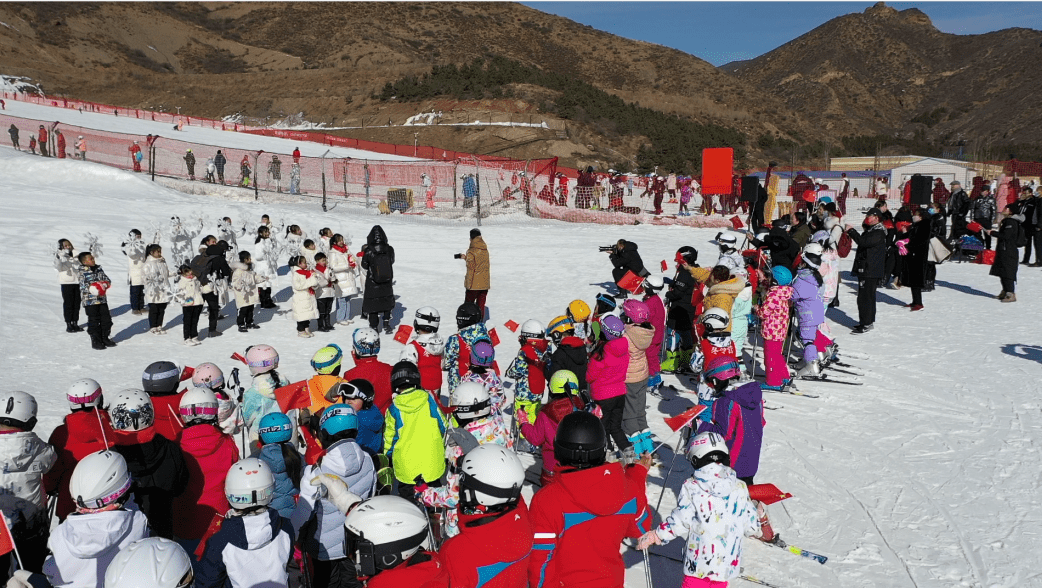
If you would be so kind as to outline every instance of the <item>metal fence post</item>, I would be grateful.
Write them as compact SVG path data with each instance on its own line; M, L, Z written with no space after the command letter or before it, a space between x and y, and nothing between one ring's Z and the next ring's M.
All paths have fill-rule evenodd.
M458 180L458 167L459 163L458 160L454 163L453 174L453 208L457 207L458 196L457 192Z
M259 199L258 172L259 164L259 158L264 151L258 151L254 158L253 175L253 181L255 192L255 201Z
M481 221L482 217L481 210L480 166L476 158L475 157L476 174L475 175L477 181L475 182L476 186L476 207L477 217L476 222L479 227L481 226Z
M370 175L368 162L367 160L363 167L364 171L364 181L366 204L366 209L369 209L371 205L370 202Z

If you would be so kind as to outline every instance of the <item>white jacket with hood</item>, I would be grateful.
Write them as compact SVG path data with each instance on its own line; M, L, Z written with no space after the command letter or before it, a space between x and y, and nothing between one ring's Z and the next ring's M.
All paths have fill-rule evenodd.
M235 588L280 588L289 586L287 564L292 556L294 537L287 520L279 516L278 511L269 508L256 514L237 516L232 510L225 518L219 530L209 538L205 551L195 570L195 587L220 586Z
M79 252L74 249L70 251L59 249L54 254L53 266L58 272L58 280L60 285L78 285L81 265L77 258Z
M41 439L33 431L17 431L0 434L0 493L10 494L31 502L46 510L47 500L42 487L42 477L56 464L57 456L54 448Z
M677 506L655 531L664 543L680 536L687 536L684 569L685 575L721 582L726 582L740 576L743 537L758 535L760 528L756 508L751 500L745 483L737 479L734 469L717 463L711 463L695 471L693 476L683 484Z
M44 563L43 572L54 587L96 588L102 584L107 567L122 548L130 543L148 536L147 518L131 503L128 508L102 512L70 515L50 536L48 546L52 553Z
M123 243L122 250L128 259L128 279L131 286L139 286L144 285L143 271L146 260L145 252L146 248L146 243L140 238L132 238L128 241Z

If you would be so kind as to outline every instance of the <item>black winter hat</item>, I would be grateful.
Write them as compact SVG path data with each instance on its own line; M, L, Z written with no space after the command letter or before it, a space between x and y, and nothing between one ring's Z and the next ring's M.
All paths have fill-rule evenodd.
M180 371L176 365L169 361L157 361L146 367L142 376L142 387L149 396L156 396L167 395L176 393L180 380Z
M474 239L476 237L481 236L481 233L479 229L475 228L474 228L470 230L470 239Z

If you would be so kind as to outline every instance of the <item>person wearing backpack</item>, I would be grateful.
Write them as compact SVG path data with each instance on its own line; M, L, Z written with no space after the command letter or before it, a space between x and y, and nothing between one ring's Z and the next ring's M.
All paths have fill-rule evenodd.
M394 249L389 244L386 234L380 225L374 225L367 238L367 243L362 248L363 256L361 262L361 268L366 271L366 279L363 297L362 314L367 316L372 329L379 330L380 316L384 318L384 332L391 335L390 314L395 306L393 288L393 266L395 259Z
M1002 302L1016 302L1015 287L1017 276L1019 256L1018 247L1026 245L1027 238L1022 226L1023 216L1019 214L1014 214L1012 208L1007 205L1000 214L1001 219L998 230L991 230L987 234L996 238L997 242L995 259L989 273L1000 278L1003 289L997 297Z

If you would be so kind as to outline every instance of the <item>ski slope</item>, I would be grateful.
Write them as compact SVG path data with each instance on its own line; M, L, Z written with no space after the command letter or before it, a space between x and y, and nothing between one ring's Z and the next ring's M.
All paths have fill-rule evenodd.
M44 121L58 121L65 124L106 131L143 135L152 134L183 141L223 148L262 150L270 153L289 154L296 148L300 149L302 157L321 157L328 151L333 157L395 161L424 161L418 158L379 153L352 148L331 146L312 142L261 136L253 134L187 125L180 131L175 131L169 123L136 118L132 116L117 116L42 105L13 100L6 100L5 114ZM10 146L5 134L3 142ZM23 144L28 140L27 134Z
M757 481L774 483L795 497L769 508L775 529L791 544L829 556L825 566L750 539L745 550L745 572L781 587L1042 587L1042 552L1035 543L1042 518L1040 483L1042 337L1039 333L1041 271L1022 266L1017 304L999 304L993 297L1000 287L984 266L946 263L938 269L937 291L925 294L926 310L912 314L900 305L911 300L908 290L882 290L875 331L859 337L847 333L856 320L855 299L849 278L841 286L841 308L828 311L842 349L867 354L871 359L856 362L867 375L863 386L802 382L801 389L821 396L816 399L768 393L764 449ZM90 163L36 157L0 148L0 361L4 388L30 391L40 402L39 434L46 438L66 412L64 389L77 378L94 377L109 392L140 385L140 373L150 362L166 358L186 366L214 360L227 372L234 366L230 355L256 343L273 344L281 354L281 372L294 381L310 376L310 355L329 342L349 348L351 327L305 340L296 336L291 316L257 312L260 330L243 334L234 330L235 307L226 307L220 339L206 339L197 347L182 346L179 307L168 308L166 337L148 334L147 316L130 315L126 262L118 247L130 228L139 228L148 238L172 216L204 218L209 231L216 232L216 219L227 216L253 230L263 213L276 223L299 223L310 237L326 226L352 236L357 250L375 219L348 208L322 213L318 203L259 203L206 194L182 194L133 174ZM594 226L520 220L483 228L491 257L490 326L495 326L503 341L496 351L504 367L519 347L503 323L534 318L546 323L576 297L591 301L610 276L610 264L597 247L624 238L637 242L647 266L655 268L684 244L698 247L703 264L715 261L714 231L672 226ZM468 225L435 225L397 216L379 218L397 252L394 320L411 323L416 308L432 304L445 318L442 332L452 334L454 310L462 301L464 264L451 256L466 249ZM114 281L110 296L116 349L92 351L86 333L66 334L62 323L60 292L50 258L57 239L67 237L80 248L88 231L100 236L104 248L98 260ZM694 396L666 393L666 400L650 397L649 418L658 439L676 443L661 420L692 405ZM652 556L655 587L680 586L681 563ZM681 460L669 478L661 512L667 513L691 467ZM629 587L645 586L642 553L624 549ZM649 475L649 501L656 503L666 467ZM395 362L402 347L385 336L380 359ZM683 541L652 550L679 558ZM275 290L287 309L288 281L283 277ZM225 132L222 137L270 141L260 137ZM668 446L660 453L668 466L672 452ZM242 238L239 245L248 251L253 240Z

